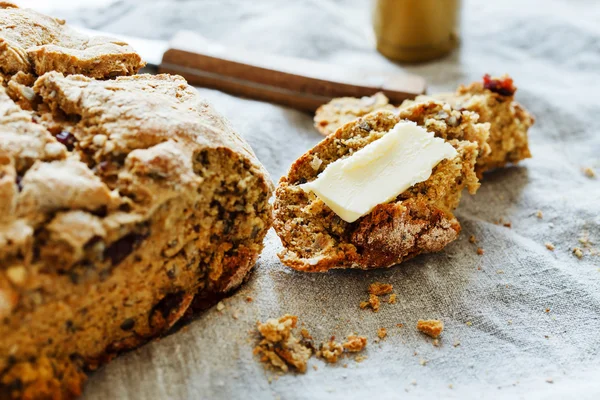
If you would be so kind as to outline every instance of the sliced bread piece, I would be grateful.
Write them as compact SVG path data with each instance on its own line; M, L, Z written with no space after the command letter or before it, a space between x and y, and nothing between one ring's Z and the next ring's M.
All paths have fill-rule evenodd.
M431 100L402 109L397 113L382 111L372 113L344 125L294 162L286 176L282 177L277 188L274 206L274 227L285 248L278 256L284 264L300 271L321 272L334 268L360 268L364 269L389 267L422 253L439 251L458 236L460 225L452 213L458 204L464 187L474 194L479 185L474 169L478 151L486 151L489 125L477 123L477 113L452 110L448 104ZM428 179L411 187L392 201L378 206L368 214L351 223L345 222L314 194L305 192L300 185L313 180L332 162L346 157L382 137L399 122L405 120L413 121L439 137L447 140L459 152L455 158L444 160L437 165Z

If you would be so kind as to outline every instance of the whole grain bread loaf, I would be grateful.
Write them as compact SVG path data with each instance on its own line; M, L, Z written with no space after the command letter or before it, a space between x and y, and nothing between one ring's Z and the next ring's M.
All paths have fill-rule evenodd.
M196 300L228 292L240 284L254 264L263 246L262 241L271 224L271 181L246 142L233 132L229 124L180 77L139 75L104 81L50 71L36 80L34 87L33 113L19 108L0 85L0 399L71 398L79 394L87 373L124 350L131 349L167 331Z
M452 213L458 204L464 187L474 194L479 185L474 169L478 154L488 154L490 149L488 144L489 124L477 123L478 115L467 110L459 111L442 102L428 100L401 109L396 112L380 111L368 114L344 125L294 162L287 175L279 180L274 205L274 227L285 248L279 255L283 263L295 269L310 272L322 272L334 268L360 268L364 269L389 267L422 253L439 251L458 236L460 225ZM321 200L312 193L306 193L299 185L315 179L330 163L348 156L384 135L401 120L410 120L443 138L455 147L458 153L455 158L444 160L437 165L428 179L411 187L392 201L378 206L368 214L351 223L343 221Z

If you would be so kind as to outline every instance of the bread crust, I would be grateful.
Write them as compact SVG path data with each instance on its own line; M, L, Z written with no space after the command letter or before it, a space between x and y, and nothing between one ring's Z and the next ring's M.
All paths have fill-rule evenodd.
M1 2L0 7L0 72L8 77L21 72L40 76L47 72L56 71L66 74L80 74L99 79L104 79L135 74L145 64L137 53L128 44L116 39L105 37L90 37L75 30L66 25L64 20L47 16L30 9L22 9L10 3Z
M381 111L368 114L344 125L294 162L287 175L281 179L277 188L274 206L274 227L285 249L278 255L284 264L298 270L309 272L323 272L333 268L358 268L365 269L389 267L423 253L439 251L458 236L460 225L452 213L459 202L463 188L467 187L472 194L480 187L474 169L478 151L487 151L488 124L477 124L477 115L467 111L452 110L449 105L431 100L401 110L397 113ZM401 120L411 120L449 141L459 153L453 160L444 160L435 167L429 179L410 188L391 202L379 205L370 213L352 223L345 222L312 193L306 193L298 185L312 180L332 162L349 155L382 136Z
M273 187L267 173L245 141L235 134L229 124L180 77L165 75L140 75L100 81L81 76L50 72L37 79L33 89L36 95L35 112L26 111L17 106L0 86L0 281L0 398L72 398L79 395L88 372L122 352L140 345L165 332L182 317L195 301L232 291L244 280L262 250L264 237L272 222L270 199Z

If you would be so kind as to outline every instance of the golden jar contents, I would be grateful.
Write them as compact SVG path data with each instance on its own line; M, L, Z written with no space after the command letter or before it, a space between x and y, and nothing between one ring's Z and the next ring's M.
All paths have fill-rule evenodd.
M460 6L460 0L376 0L373 15L373 22L377 43L377 50L387 57L402 62L420 62L435 59L447 54L457 46Z

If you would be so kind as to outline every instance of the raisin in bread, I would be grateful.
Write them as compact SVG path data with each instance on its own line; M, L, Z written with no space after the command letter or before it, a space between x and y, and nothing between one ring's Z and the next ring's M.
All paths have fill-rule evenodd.
M0 76L6 85L17 75L15 85L20 84L27 79L22 75L40 76L47 72L56 71L66 74L81 74L98 79L103 79L135 74L145 64L137 53L128 45L122 41L105 37L90 37L75 30L66 25L64 20L47 16L30 9L22 9L10 3L0 1ZM11 90L17 90L17 85Z
M487 142L491 151L480 152L476 166L476 171L480 179L485 171L516 163L531 156L528 144L528 129L534 124L534 118L519 103L514 100L516 89L511 78L507 76L495 79L485 75L483 81L473 83L467 86L460 86L455 93L444 93L427 96L419 96L414 100L408 100L399 106L399 109L409 107L416 103L428 101L432 99L448 103L455 109L471 111L479 114L479 122L490 123L490 134ZM325 136L333 133L347 122L377 110L393 110L386 97L379 93L373 96L361 99L351 98L343 98L335 99L319 108L316 113L314 119L316 129Z
M310 272L322 272L334 268L360 268L364 269L389 267L422 253L439 251L458 236L461 226L452 213L459 203L463 188L467 187L472 194L480 187L474 169L478 153L490 151L487 144L489 125L477 123L477 114L467 111L452 110L448 104L428 100L403 109L396 113L380 111L369 114L344 125L294 162L287 175L280 180L274 205L274 227L285 249L278 255L284 264L298 270ZM306 193L299 185L315 179L330 163L348 156L383 136L401 120L410 120L448 141L458 151L456 158L444 160L435 167L429 179L411 187L389 203L379 205L368 214L351 223L343 221L321 200L312 193Z
M137 346L168 330L194 302L237 288L254 264L263 246L263 239L271 224L271 181L246 142L180 77L139 75L100 82L83 76L50 72L37 79L33 88L38 100L35 113L22 110L10 99L0 85L0 398L71 398L79 394L87 373L120 352Z

